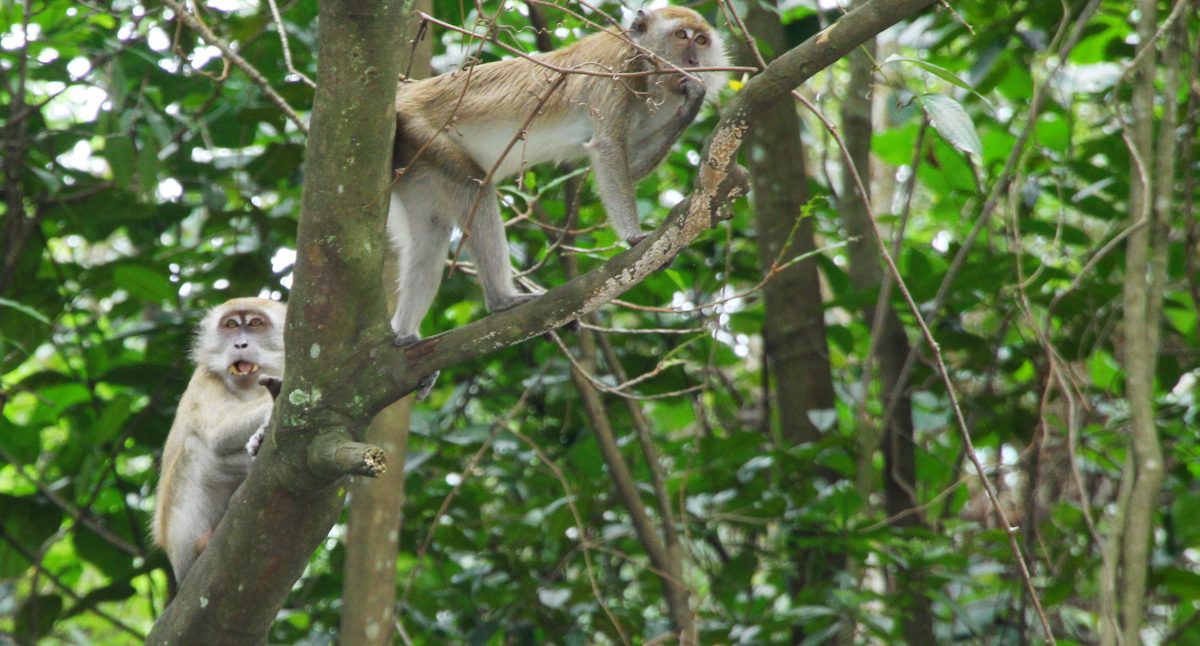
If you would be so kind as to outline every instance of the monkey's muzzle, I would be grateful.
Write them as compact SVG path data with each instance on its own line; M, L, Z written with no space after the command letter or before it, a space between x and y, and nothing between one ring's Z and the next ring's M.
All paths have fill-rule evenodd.
M230 374L237 376L252 374L258 372L259 368L258 364L252 362L241 360L230 365L229 370Z

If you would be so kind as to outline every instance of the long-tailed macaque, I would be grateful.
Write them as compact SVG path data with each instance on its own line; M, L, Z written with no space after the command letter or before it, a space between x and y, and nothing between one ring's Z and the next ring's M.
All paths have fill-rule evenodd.
M165 550L179 582L203 550L229 504L232 494L246 477L256 445L248 444L270 420L274 402L271 393L259 380L283 376L285 304L259 298L235 298L210 310L199 324L191 354L196 368L178 406L164 449L152 528L155 543Z
M644 238L636 210L634 182L654 170L699 111L707 91L717 89L725 76L718 71L683 74L677 68L722 67L727 63L718 34L697 12L679 6L639 12L628 31L602 31L548 54L489 63L400 86L396 102L397 118L394 164L399 176L392 194L387 229L400 258L398 305L391 320L398 346L419 341L419 327L438 289L453 227L466 228L467 246L475 262L489 311L506 310L536 296L515 291L504 226L495 197L494 182L516 173L529 164L589 159L598 192L614 230L631 246ZM614 76L610 73L661 71L644 76ZM547 67L606 75L562 74Z

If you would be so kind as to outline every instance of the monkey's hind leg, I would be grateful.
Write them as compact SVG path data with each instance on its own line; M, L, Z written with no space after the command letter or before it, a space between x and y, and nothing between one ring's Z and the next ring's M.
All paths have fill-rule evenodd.
M451 224L439 217L435 209L435 194L438 187L421 186L419 181L410 183L393 193L388 218L388 230L398 254L398 293L397 306L390 323L396 335L396 344L402 346L410 345L418 341L420 324L432 303L442 277L444 262L452 230Z
M484 292L486 307L492 312L503 311L537 298L538 294L519 293L515 287L506 234L498 205L494 196L495 188L489 185L481 189L486 192L479 203L467 240L468 249L476 264L478 277ZM477 188L469 191L470 199L462 213L468 213Z

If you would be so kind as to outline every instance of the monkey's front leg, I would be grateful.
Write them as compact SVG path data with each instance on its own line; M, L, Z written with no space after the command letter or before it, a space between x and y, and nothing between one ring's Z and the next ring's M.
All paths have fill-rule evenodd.
M626 243L633 246L647 237L648 233L642 231L638 218L633 181L630 171L627 147L624 140L619 134L598 130L591 140L585 144L596 179L598 192L611 226Z

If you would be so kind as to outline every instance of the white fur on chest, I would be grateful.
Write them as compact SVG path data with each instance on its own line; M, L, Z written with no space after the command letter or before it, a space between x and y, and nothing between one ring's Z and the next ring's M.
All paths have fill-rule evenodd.
M451 137L467 151L484 172L490 171L503 156L492 181L501 180L517 173L524 167L540 163L557 163L578 159L586 155L584 144L591 138L593 130L590 122L583 118L565 118L555 121L536 120L525 138L514 140L525 119L476 123L450 131Z

